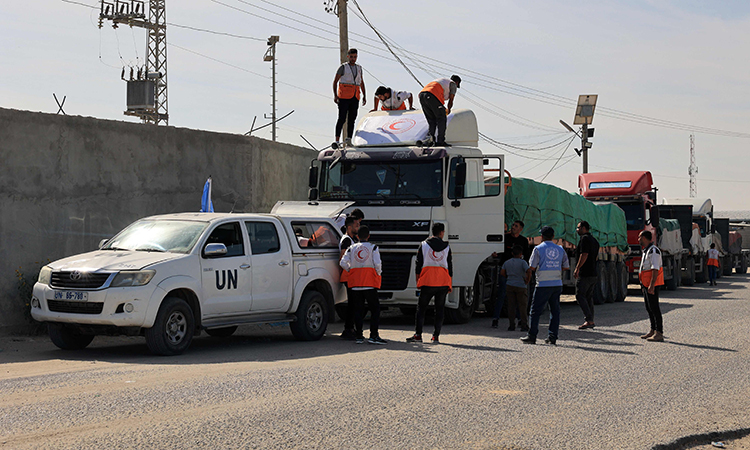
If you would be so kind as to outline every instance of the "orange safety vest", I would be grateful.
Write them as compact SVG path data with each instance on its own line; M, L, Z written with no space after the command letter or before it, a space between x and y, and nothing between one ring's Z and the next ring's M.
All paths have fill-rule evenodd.
M361 66L355 64L356 69L352 69L348 63L344 64L344 73L339 80L337 94L340 99L350 99L356 97L359 101L362 79L362 70Z
M649 288L653 275L653 267L649 257L653 252L662 257L655 245L651 245L643 254L639 271L639 279L642 285ZM663 267L660 265L656 279L655 286L659 286L664 285L664 278Z
M421 245L420 250L422 254L423 265L419 277L417 284L418 289L424 286L435 287L452 287L452 279L449 272L447 260L450 250L449 246L439 252L435 252L425 240Z
M376 266L375 255L379 261L379 250L376 246L368 242L363 242L352 245L347 251L344 257L349 263L348 288L362 287L375 288L380 289L382 280Z
M712 249L711 248L708 252L708 261L707 265L712 266L719 267L718 252L719 254L718 250Z
M433 94L443 104L445 104L445 100L449 98L445 93L450 92L450 84L451 80L446 78L442 78L437 80L436 80L429 83L423 88L421 92L428 92Z

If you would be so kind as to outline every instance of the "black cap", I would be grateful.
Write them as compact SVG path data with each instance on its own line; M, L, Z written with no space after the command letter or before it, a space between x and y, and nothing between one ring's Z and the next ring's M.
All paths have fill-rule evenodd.
M452 75L450 79L455 82L457 87L460 88L461 81L462 81L460 77L457 75Z
M542 237L552 239L550 238L554 238L555 233L553 228L549 226L545 226L541 228L540 232Z

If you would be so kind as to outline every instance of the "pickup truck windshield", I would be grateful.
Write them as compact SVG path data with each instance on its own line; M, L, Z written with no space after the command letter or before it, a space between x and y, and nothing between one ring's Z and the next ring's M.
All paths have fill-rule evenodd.
M106 243L101 250L115 250L148 251L178 253L189 253L209 223L192 221L166 220L142 220L132 224Z
M367 204L414 204L435 206L442 205L443 189L443 160L432 160L430 161L398 162L388 161L342 161L334 165L330 162L325 162L322 167L322 178L320 200L351 200Z

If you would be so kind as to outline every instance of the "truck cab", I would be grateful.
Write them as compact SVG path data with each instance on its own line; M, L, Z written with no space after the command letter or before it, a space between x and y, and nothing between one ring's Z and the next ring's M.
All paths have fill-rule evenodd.
M421 242L429 237L432 224L442 222L446 227L446 236L453 254L453 291L447 299L447 318L455 322L466 322L480 302L490 300L496 274L490 255L504 250L504 198L503 183L504 157L500 155L486 155L479 149L476 117L470 110L456 110L448 116L446 139L450 147L421 147L416 144L427 135L427 123L422 111L380 111L370 113L361 120L352 139L352 146L321 151L311 168L310 185L310 202L322 204L341 201L352 202L350 209L359 208L365 213L364 223L371 229L370 241L379 246L383 263L382 286L380 292L382 304L407 310L416 306L418 297L414 269L415 257Z

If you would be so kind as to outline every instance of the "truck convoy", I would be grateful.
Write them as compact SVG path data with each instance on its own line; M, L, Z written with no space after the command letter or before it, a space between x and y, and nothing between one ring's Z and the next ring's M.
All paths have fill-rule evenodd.
M63 349L83 349L99 334L145 335L150 352L161 355L174 355L186 351L195 335L204 330L211 336L229 336L242 324L272 322L289 322L292 334L300 340L316 340L322 337L333 314L335 302L344 300L346 292L339 286L338 243L340 235L332 219L309 215L304 205L285 205L292 213L262 214L244 214L184 213L149 217L136 221L112 238L101 243L98 250L55 261L42 268L31 302L31 314L35 320L47 323L50 337L54 344ZM327 207L332 216L349 204L330 203Z

